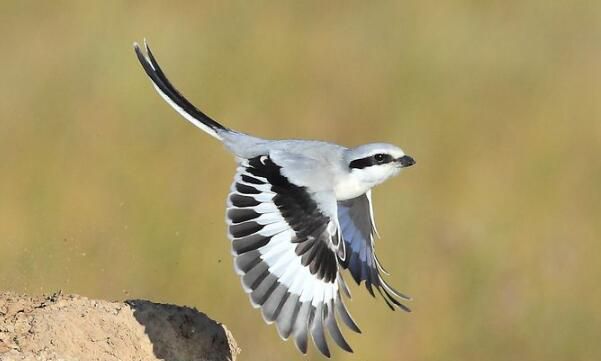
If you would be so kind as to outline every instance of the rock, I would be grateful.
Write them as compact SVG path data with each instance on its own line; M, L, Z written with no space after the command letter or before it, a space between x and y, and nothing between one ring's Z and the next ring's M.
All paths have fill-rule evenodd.
M155 360L178 361L210 361L235 360L240 351L227 328L193 308L154 303L146 300L131 300L124 302L111 302L99 300L91 300L81 296L56 294L48 297L33 297L6 292L0 294L0 361L43 360L147 361Z

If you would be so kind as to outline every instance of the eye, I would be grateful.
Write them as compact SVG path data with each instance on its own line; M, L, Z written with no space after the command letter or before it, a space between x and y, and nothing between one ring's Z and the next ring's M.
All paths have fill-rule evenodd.
M384 154L378 153L373 156L376 162L380 164L381 163L382 163L387 159L386 154Z

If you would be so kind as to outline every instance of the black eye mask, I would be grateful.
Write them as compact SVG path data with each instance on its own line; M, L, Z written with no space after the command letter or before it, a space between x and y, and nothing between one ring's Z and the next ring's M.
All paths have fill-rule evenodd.
M394 158L389 154L380 153L367 157L354 160L348 165L352 169L362 169L367 167L389 163L393 162Z

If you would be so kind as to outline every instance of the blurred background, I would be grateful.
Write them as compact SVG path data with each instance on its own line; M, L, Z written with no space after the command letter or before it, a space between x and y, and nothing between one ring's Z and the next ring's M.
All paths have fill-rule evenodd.
M236 129L271 138L316 138L351 146L378 140L400 145L418 164L375 190L374 201L380 233L377 248L394 286L414 297L411 314L389 311L384 302L355 287L349 307L364 334L345 333L356 353L333 352L336 360L601 360L601 265L601 3L586 1L479 1L283 2L25 1L4 1L0 6L0 236L0 289L39 294L58 290L103 299L141 298L196 307L230 327L242 349L241 360L302 360L292 342L282 342L273 326L265 326L259 311L252 309L233 270L224 221L224 202L236 164L220 144L179 117L154 91L133 54L132 43L147 38L172 83L208 114ZM321 360L313 346L307 359Z

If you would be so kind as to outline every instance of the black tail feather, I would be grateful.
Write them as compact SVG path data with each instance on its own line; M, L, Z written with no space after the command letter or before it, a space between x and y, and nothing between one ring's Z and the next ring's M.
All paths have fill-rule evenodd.
M201 111L188 101L171 83L165 75L147 44L145 46L147 56L144 55L139 45L135 42L134 47L138 60L147 74L158 89L185 113L187 114L214 131L219 130L226 130L228 129Z

